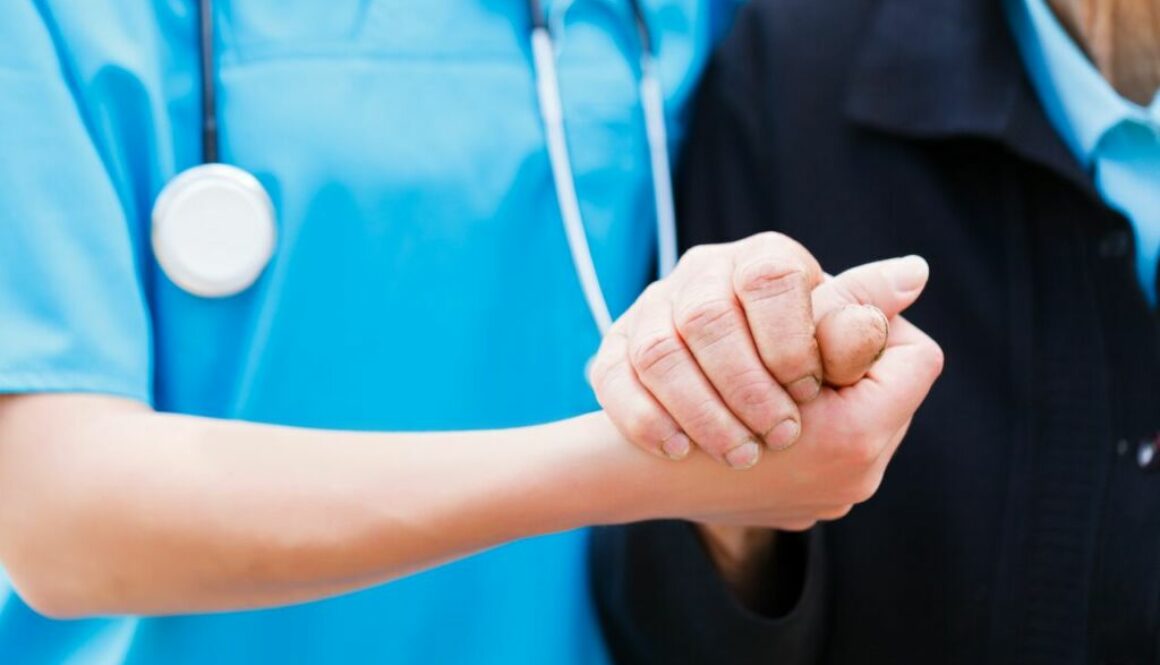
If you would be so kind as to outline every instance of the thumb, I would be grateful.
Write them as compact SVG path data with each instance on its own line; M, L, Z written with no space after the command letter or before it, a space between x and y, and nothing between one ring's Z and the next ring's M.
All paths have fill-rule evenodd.
M925 287L929 278L929 266L921 256L912 255L864 264L850 269L835 277L829 277L812 292L815 322L819 322L827 315L843 307L853 305L871 305L878 308L890 319L899 314L915 302Z
M922 331L901 317L894 320L889 342L880 360L858 384L842 391L842 397L847 407L856 404L866 411L863 415L880 420L876 425L883 428L896 427L911 417L924 400L933 384L941 373L944 365L944 355L938 344Z
M872 436L899 431L907 426L942 371L944 364L943 352L935 342L921 330L900 316L893 321L888 345L881 358L860 382L841 391L824 390L822 397L802 407L803 424L806 429L819 422L825 436L835 437L834 430L824 431L826 426L843 428L837 432L844 436L854 432ZM893 447L885 452L892 453Z
M813 292L814 315L817 326L816 336L821 356L825 381L833 386L847 386L858 382L883 352L889 332L889 321L912 304L923 290L929 276L929 267L921 257L912 256L871 263L856 267L826 281Z

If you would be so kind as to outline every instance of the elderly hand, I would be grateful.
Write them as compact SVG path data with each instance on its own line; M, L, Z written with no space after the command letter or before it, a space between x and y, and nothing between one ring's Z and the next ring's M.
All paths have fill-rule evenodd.
M875 493L889 462L909 426L912 417L943 368L940 348L917 328L901 317L894 318L885 350L862 379L850 387L823 387L816 399L801 407L803 434L797 444L774 455L746 473L738 474L702 457L652 471L641 481L667 487L657 500L669 503L659 514L708 523L759 526L792 530L808 529L817 520L836 519Z
M598 400L623 434L640 447L678 460L686 456L694 445L733 468L746 469L757 463L763 448L778 450L792 446L802 434L803 422L799 406L817 399L824 383L839 387L854 384L865 375L886 344L889 320L911 304L924 288L928 273L925 262L916 257L881 262L854 269L822 284L824 275L814 258L799 244L781 234L765 233L732 243L690 249L671 276L652 285L609 332L593 365L592 380Z
M654 285L615 326L594 362L593 385L608 415L626 437L645 449L679 459L687 455L693 441L712 456L740 469L756 464L762 445L779 450L799 442L732 489L737 505L723 508L702 495L707 486L688 487L688 496L701 504L704 513L679 512L678 516L698 520L711 557L744 602L754 601L776 538L772 529L801 530L820 520L836 519L873 495L916 410L941 371L943 360L939 346L897 314L913 303L925 286L929 271L923 259L910 257L867 264L825 281L815 260L798 244L778 234L765 234L734 243L690 251L671 277ZM757 494L751 496L742 487L752 485Z

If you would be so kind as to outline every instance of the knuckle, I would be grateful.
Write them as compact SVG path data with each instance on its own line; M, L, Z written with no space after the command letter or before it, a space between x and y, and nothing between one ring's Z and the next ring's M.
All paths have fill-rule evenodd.
M695 265L704 261L706 257L712 254L716 245L697 245L684 252L677 265Z
M631 314L638 319L642 316L642 312L646 313L655 309L659 306L663 307L667 302L667 292L671 290L671 285L664 280L649 283L644 289L630 309ZM629 318L628 314L618 319L617 323Z
M607 392L609 379L608 376L608 370L598 362L594 362L590 367L587 378L588 382L594 393L598 402L603 403L603 395Z
M740 442L743 436L731 436L731 428L723 411L715 402L708 400L693 408L687 415L687 426L686 431L698 433L695 437L699 446L704 449L711 452L724 453Z
M596 394L598 401L601 401L605 394L611 392L618 374L615 370L625 368L626 361L622 358L618 359L598 358L592 365L589 378L591 387Z
M802 368L813 365L820 352L814 329L812 325L803 330L799 331L784 336L773 352L775 357L772 364L789 368Z
M607 341L601 345L589 368L589 380L594 389L599 389L606 380L611 368L616 361L612 360L614 354L610 351Z
M765 368L782 382L795 381L807 375L812 375L819 378L822 371L820 364L820 349L814 336L808 332L785 332L774 343L761 346L761 357Z
M737 307L731 299L723 298L711 298L693 301L679 308L676 322L678 330L685 338L694 341L708 343L718 340L737 329L739 322L739 315Z
M697 245L687 250L681 257L681 262L694 262L699 257L705 254L707 250L706 245Z
M635 302L632 307L618 318L613 323L605 337L606 339L611 338L617 338L622 339L626 338L627 331L629 327L629 322L635 312L640 306Z
M775 398L775 394L772 389L769 378L763 373L755 371L737 377L733 388L727 392L726 398L730 402L740 406L753 407L761 407L769 405Z
M638 301L646 302L662 295L664 291L668 288L665 282L662 280L653 282L647 285L641 295Z
M588 380L593 389L598 393L606 389L610 381L618 374L617 370L627 370L625 353L624 338L617 333L610 331L600 346L588 369Z
M628 415L618 424L623 434L631 441L639 445L650 446L660 443L664 438L664 425L662 420L654 415L642 412L636 412Z
M808 294L808 274L804 265L794 260L762 259L753 262L739 269L736 275L735 287L743 297L757 300L777 297L796 291Z
M632 364L642 376L655 377L663 376L683 360L687 351L683 343L675 333L655 333L640 340L633 346L630 359Z
M781 247L790 240L787 236L779 232L769 230L763 231L751 236L751 241L762 247L766 248Z

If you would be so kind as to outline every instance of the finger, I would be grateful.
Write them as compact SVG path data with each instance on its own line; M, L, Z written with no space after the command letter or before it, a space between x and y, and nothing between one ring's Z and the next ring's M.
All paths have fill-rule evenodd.
M944 357L941 349L930 337L902 317L895 317L892 323L887 345L881 357L867 373L864 379L837 392L838 400L828 400L818 407L826 413L803 414L803 418L832 418L840 415L847 418L852 426L856 420L861 428L868 431L894 431L908 422L925 398L944 367Z
M730 410L771 449L780 450L792 445L797 439L801 430L799 413L794 401L777 382L763 364L757 352L745 315L734 295L731 283L731 264L719 264L719 269L704 272L694 281L687 284L677 299L674 311L677 329L705 375Z
M929 267L921 257L910 256L871 263L853 268L836 277L829 279L815 290L813 296L815 316L818 320L818 338L826 383L837 386L851 385L862 378L884 348L889 318L897 315L915 301L924 288L929 276Z
M644 450L676 460L685 458L691 450L691 442L674 421L640 382L628 359L628 342L622 332L613 329L605 338L592 369L592 384L598 401L612 422L625 437Z
M670 302L661 297L651 297L646 293L641 304L629 344L629 359L640 381L660 404L675 420L684 433L713 458L739 469L751 468L760 458L761 447L752 434L727 408L697 364L675 327Z
M874 305L891 319L913 304L924 288L929 278L929 267L925 260L918 256L908 256L861 265L828 279L813 292L813 311L817 322L833 311L849 305Z
M796 242L776 234L763 234L739 242L733 277L734 290L744 310L759 355L767 369L798 403L804 403L816 397L820 389L822 374L822 365L815 338L815 323L812 311L811 293L823 278L820 267L811 255Z
M848 305L831 311L820 320L817 327L817 339L822 359L825 383L836 386L849 386L860 380L884 351L888 337L889 323L884 313L873 305Z

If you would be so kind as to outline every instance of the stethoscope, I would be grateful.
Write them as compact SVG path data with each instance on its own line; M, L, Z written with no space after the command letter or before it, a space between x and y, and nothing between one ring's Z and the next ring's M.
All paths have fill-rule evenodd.
M180 173L163 188L155 203L152 215L152 245L159 264L171 281L188 293L207 298L227 297L243 292L256 281L274 254L276 242L275 209L271 199L256 177L239 167L220 163L216 99L213 0L199 0L199 31L202 102L202 139L203 163ZM597 274L580 207L568 144L551 30L540 0L528 0L531 22L531 53L539 111L544 130L556 195L572 260L586 303L602 335L609 329L613 320ZM656 71L654 44L639 0L629 0L641 47L638 84L647 137L657 224L658 271L662 276L671 271L677 260L675 221L663 93Z

